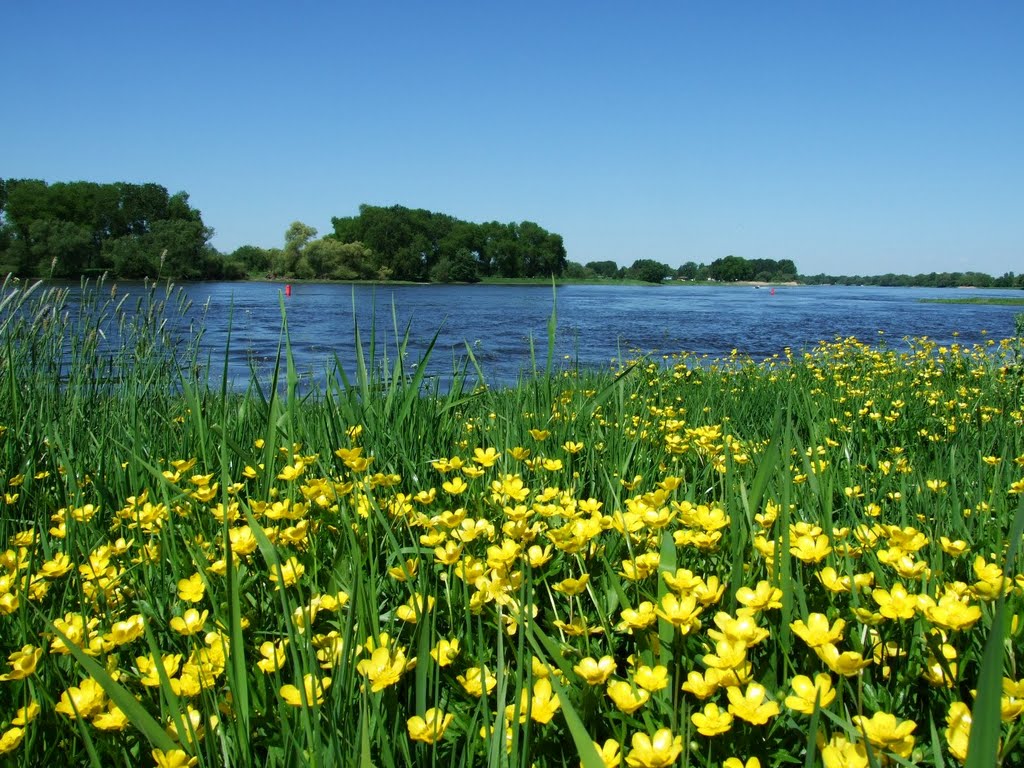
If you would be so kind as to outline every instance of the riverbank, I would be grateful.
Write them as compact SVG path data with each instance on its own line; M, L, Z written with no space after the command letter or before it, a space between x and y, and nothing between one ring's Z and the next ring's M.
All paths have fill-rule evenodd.
M1004 653L1024 643L1024 563L1018 549L1024 527L1024 429L1014 344L949 345L917 338L910 353L843 339L759 363L733 355L701 367L679 358L627 361L601 371L552 362L510 387L484 387L474 366L463 367L443 393L425 383L430 351L415 360L360 358L351 378L332 377L323 391L300 393L288 336L278 345L277 380L236 391L195 378L199 339L172 337L174 302L110 305L106 293L62 309L30 295L0 322L0 479L4 486L0 536L8 548L0 581L0 657L10 660L0 684L0 751L15 764L136 766L153 755L157 764L481 765L499 753L518 766L601 765L603 755L650 756L644 737L697 768L718 768L731 758L819 764L823 752L934 765L963 761L973 709L1011 706L1024 680ZM1018 722L994 715L970 744L1011 766L1020 747ZM99 316L132 330L104 347Z

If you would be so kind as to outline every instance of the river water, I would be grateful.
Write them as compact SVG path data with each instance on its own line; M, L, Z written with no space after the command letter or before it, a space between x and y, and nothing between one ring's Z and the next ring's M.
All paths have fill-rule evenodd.
M336 361L351 375L355 366L354 329L357 323L366 349L375 326L378 358L395 359L397 341L408 331L407 362L419 362L436 332L438 338L427 365L429 373L445 379L470 348L490 385L511 384L535 362L542 369L546 361L549 318L556 309L556 364L575 361L584 366L604 367L640 352L657 356L681 352L715 358L736 351L760 360L791 346L795 351L823 340L852 336L874 344L883 338L890 347L903 345L907 337L927 336L940 343L975 343L1014 335L1014 316L1024 310L1017 306L924 303L921 299L1003 295L1021 297L1021 291L819 286L766 287L570 285L561 287L509 285L387 285L293 284L288 297L283 283L224 283L184 284L196 312L205 311L204 350L210 354L211 373L222 369L230 318L231 342L227 359L232 382L245 382L253 369L265 377L272 368L281 338L283 304L295 366L311 382L323 382L325 369Z

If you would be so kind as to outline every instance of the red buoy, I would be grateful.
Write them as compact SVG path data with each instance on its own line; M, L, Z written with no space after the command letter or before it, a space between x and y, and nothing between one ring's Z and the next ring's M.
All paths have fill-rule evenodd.
M285 289L285 295L290 297L292 291L291 286L290 284L286 284Z

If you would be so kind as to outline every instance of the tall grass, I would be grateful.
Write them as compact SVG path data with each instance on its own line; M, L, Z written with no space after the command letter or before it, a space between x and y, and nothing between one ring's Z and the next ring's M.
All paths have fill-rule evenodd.
M395 328L396 350L377 349L374 329L353 328L357 358L337 362L323 391L300 391L284 317L274 378L236 391L198 352L199 323L189 330L190 309L171 287L154 287L128 299L103 283L69 293L5 283L0 298L0 478L6 487L0 529L0 651L12 657L0 686L0 759L10 764L173 765L601 765L629 757L637 765L721 766L729 758L759 757L762 765L955 764L966 759L1019 766L1024 674L1018 669L1024 577L1019 546L1024 469L1019 341L940 349L923 339L901 353L847 339L764 361L634 360L613 373L554 367L551 353L513 388L490 389L469 348L444 390L406 362L409 331ZM798 675L830 679L800 712ZM828 644L804 636L817 613L834 629ZM33 701L40 714L20 726L18 710ZM432 709L447 729L430 744ZM722 736L705 735L715 717L728 724ZM969 734L960 707L976 713Z

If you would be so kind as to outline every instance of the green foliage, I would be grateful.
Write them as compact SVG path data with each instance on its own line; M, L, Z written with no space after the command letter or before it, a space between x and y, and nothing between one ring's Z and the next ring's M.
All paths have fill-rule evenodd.
M585 267L593 272L597 275L611 279L620 277L622 272L616 262L609 260L604 261L592 261L587 263Z
M76 182L47 184L41 180L3 180L3 204L0 208L0 261L20 276L71 277L110 270L120 277L159 277L177 279L221 278L238 272L237 268L227 270L223 261L207 243L213 232L202 223L200 212L189 205L187 193L181 192L171 195L160 184L145 184Z
M651 259L638 259L626 270L624 276L628 279L635 279L653 283L660 283L666 278L672 275L673 271L668 265Z
M502 224L495 222L476 224L459 220L449 215L399 206L384 207L361 205L358 217L333 217L333 238L343 243L360 244L372 252L375 272L385 272L392 279L417 281L434 280L456 282L470 282L482 277L539 277L562 276L566 266L566 253L561 236L548 232L533 222Z

